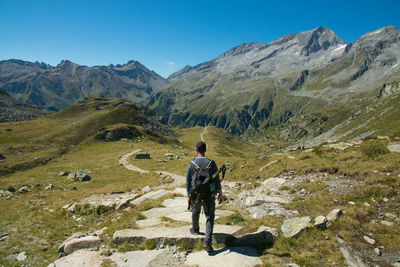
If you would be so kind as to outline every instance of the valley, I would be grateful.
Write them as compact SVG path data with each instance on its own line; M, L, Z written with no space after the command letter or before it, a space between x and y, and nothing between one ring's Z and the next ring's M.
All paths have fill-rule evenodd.
M59 152L47 162L2 175L0 182L2 193L0 209L2 236L0 243L1 264L6 266L18 264L45 266L54 262L55 266L66 266L85 263L94 266L123 266L140 258L150 265L166 261L170 264L207 265L207 260L233 266L234 262L272 266L291 264L314 266L323 264L344 266L350 261L361 261L365 266L376 264L384 266L394 264L400 256L400 237L396 230L399 225L400 153L396 152L400 142L395 136L361 141L346 145L326 144L309 149L283 152L265 145L249 143L216 127L174 129L174 136L154 139L153 135L143 135L130 138L121 137L119 141L98 141L95 130L81 138L70 150ZM190 213L186 211L184 180L187 164L194 156L194 145L201 137L208 145L208 156L220 164L231 161L223 186L226 201L217 208L216 233L232 234L231 239L221 239L216 235L216 256L205 256L199 247L200 241L187 235ZM59 128L72 111L79 112L77 119L102 114L104 110L92 110L92 106L117 101L112 99L97 99L82 103L85 108L79 106L30 122L4 123L0 125L2 152L9 146L21 148L21 144L29 144L29 140L42 140L43 129L39 127L29 133L22 130L29 124L51 123L54 118L60 119ZM343 214L322 229L308 226L293 237L287 237L283 225L287 219L309 216L310 220L324 214L339 208ZM89 249L79 249L79 245L73 253L59 254L59 245L68 237L77 232L82 233L83 239L94 240ZM60 172L69 173L89 169L90 181L74 180ZM75 128L70 125L56 137L66 141ZM1 166L12 166L13 156L3 153L6 157ZM144 152L151 154L149 159L136 159L135 154ZM261 234L254 244L247 236L256 232ZM51 147L39 153L52 155ZM34 152L25 152L26 160L32 157ZM368 243L364 237L374 239L374 246ZM112 199L118 200L118 206L112 205ZM173 229L181 229L178 237ZM45 140L51 141L51 131ZM380 257L375 252L376 248L381 252ZM157 226L162 233L156 235ZM18 191L12 192L11 187Z

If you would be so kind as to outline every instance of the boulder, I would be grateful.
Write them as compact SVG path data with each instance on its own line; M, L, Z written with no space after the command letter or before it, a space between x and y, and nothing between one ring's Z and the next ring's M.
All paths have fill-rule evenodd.
M380 224L387 226L392 226L395 224L393 222L385 221L384 220L380 222L382 223Z
M68 178L67 179L71 181L76 181L77 180L76 177L76 173L74 172L72 172L68 174Z
M135 154L135 159L150 159L150 153L142 152Z
M53 189L54 187L54 185L53 184L49 184L46 188L45 186L45 190Z
M327 228L327 224L326 224L328 221L326 217L321 215L321 216L316 217L315 219L314 226L320 229L325 229Z
M271 202L283 204L287 204L289 202L284 199L280 197L267 195L265 194L258 194L252 197L248 197L245 202L245 204L247 207L258 206L264 203Z
M233 241L233 246L251 246L255 248L263 248L267 246L272 246L274 241L274 235L270 232L265 230L261 230L256 232L247 234L239 238L235 239L234 243Z
M146 186L141 190L143 193L147 193L151 191L151 187L147 185L148 186Z
M77 176L80 176L86 174L92 174L92 171L88 169L79 169L76 173Z
M66 243L64 247L64 251L66 254L70 254L77 250L88 248L92 248L98 246L101 242L100 238L97 236L87 236L85 237L77 238L73 239Z
M29 187L28 186L24 186L22 187L17 191L22 194L25 193L30 192L31 191Z
M24 250L23 252L22 252L18 254L17 253L16 260L20 262L25 260L27 258L26 253Z
M328 221L336 221L343 213L341 209L336 208L336 209L331 210L328 214L326 218L327 218Z
M80 238L83 237L87 236L85 234L81 232L76 232L78 233L75 233L66 239L58 248L58 253L62 253L64 252L64 248L67 243L74 239Z
M60 171L58 174L60 176L66 176L70 173L68 172Z
M375 240L367 236L363 236L363 239L368 243L372 245L373 245L377 242Z
M78 180L82 182L85 181L90 181L91 180L91 176L87 175L88 174L85 174L78 176Z
M283 233L284 237L289 238L297 236L301 231L307 228L312 227L311 220L312 219L308 216L304 216L306 217L297 217L289 219L286 219L281 226L281 230Z
M260 226L257 231L259 232L262 231L266 231L270 233L275 237L278 237L279 236L279 232L278 229L266 226Z

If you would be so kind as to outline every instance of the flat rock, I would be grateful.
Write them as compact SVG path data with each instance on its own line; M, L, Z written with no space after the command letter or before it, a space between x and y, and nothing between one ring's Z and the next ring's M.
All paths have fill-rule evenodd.
M400 153L400 143L391 143L393 144L389 144L387 147L390 152Z
M20 262L21 261L23 261L27 258L26 253L25 251L22 252L18 254L17 253L16 260Z
M385 221L384 220L380 222L382 223L380 224L387 226L392 226L395 224L393 222Z
M82 205L89 204L91 208L95 208L99 206L103 206L111 208L111 207L115 207L115 209L121 209L126 207L129 206L129 203L140 196L140 194L138 194L130 192L124 192L126 193L114 194L107 194L93 195L83 199L78 202L78 204Z
M321 215L321 216L316 217L315 219L314 226L321 229L325 229L326 228L326 224L328 220L327 221L326 217Z
M49 264L48 267L62 267L81 266L100 267L103 261L103 257L101 256L99 252L95 251L82 250L78 250L73 253L57 260L53 263Z
M377 242L375 240L367 236L363 236L363 239L368 243L372 245L373 245Z
M85 236L87 235L81 232L76 232L78 233L75 233L69 237L59 246L58 251L60 253L64 252L64 250L65 244L69 242L74 239L80 238Z
M162 197L170 193L171 193L171 191L163 189L161 189L157 191L152 191L148 193L137 198L130 202L130 206L131 205L135 206L141 204L143 201L148 200L154 200Z
M166 250L164 249L161 249L157 250L150 250L136 251L132 251L121 253L116 253L112 254L109 258L111 260L120 267L142 267L149 266L149 263L157 258L157 256L158 256Z
M346 246L343 240L339 238L337 238L337 240L340 245L340 250L342 254L345 259L345 263L350 267L367 267L369 266L365 263L364 262L358 254L359 253L354 252L351 248Z
M156 226L162 224L162 222L160 218L148 218L150 219L137 220L135 223L137 227L142 228L146 228Z
M288 202L288 201L280 197L276 196L272 196L264 194L257 194L257 195L250 197L247 198L245 202L245 205L248 207L257 206L263 204L263 203L272 202L283 204L287 204Z
M312 227L311 220L309 216L304 216L306 217L297 217L289 219L286 219L281 226L281 230L283 233L283 235L287 238L295 237L297 235L303 230L307 228Z
M326 217L328 221L336 221L343 213L341 209L336 208L336 209L331 210Z
M267 226L260 226L257 231L258 232L262 231L266 231L270 233L275 237L278 237L279 236L279 232L278 229Z
M185 263L186 265L190 265L206 267L212 267L216 266L223 267L232 267L253 266L258 265L263 263L259 257L260 256L254 248L247 246L243 247L229 247L218 250L213 253L209 255L206 251L202 251L189 254Z
M259 247L272 246L274 241L275 236L270 232L265 230L261 230L256 232L250 233L235 239L233 243L233 246L251 246L257 248Z
M151 227L143 229L129 229L119 230L114 233L113 237L113 241L118 244L125 242L141 242L152 239L158 242L167 242L173 244L177 243L179 241L184 240L193 244L199 240L204 239L205 235L194 235L190 234L190 226L184 226L182 227L173 228L165 227ZM217 223L214 227L214 238L219 242L226 243L232 239L232 234L238 231L242 227L225 225L218 225Z
M92 248L98 246L101 242L100 238L97 236L87 236L85 237L77 238L73 239L66 243L64 247L64 251L66 254L70 254L77 250L89 248Z
M281 205L280 203L272 202L270 203L265 203L261 205L247 208L248 211L251 217L256 218L261 218L267 215L290 217L298 214L298 212L294 210L288 210Z
M24 186L22 187L17 191L22 194L25 193L30 192L31 191L29 187L28 186Z

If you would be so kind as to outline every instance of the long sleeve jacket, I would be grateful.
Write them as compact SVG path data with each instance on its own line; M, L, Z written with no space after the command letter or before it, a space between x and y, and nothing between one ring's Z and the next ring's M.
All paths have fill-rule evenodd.
M186 187L188 196L190 197L190 193L192 184L192 178L195 173L196 173L196 170L190 163L187 168L186 181ZM206 168L210 162L209 158L203 157L196 157L193 161L201 168ZM215 187L213 191L211 192L211 196L214 197L219 193L221 192L221 184L219 175L217 175L214 180L215 180ZM217 165L213 160L212 163L210 167L210 173L213 174L218 171Z

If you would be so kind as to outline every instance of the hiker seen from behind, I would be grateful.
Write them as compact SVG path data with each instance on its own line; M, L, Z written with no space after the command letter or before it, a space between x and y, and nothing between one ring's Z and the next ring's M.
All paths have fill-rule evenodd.
M219 171L215 162L205 157L206 149L206 143L202 142L198 142L196 145L196 151L197 157L188 164L186 179L186 184L188 196L188 208L192 207L192 227L189 231L195 235L200 234L199 221L201 206L203 208L206 219L205 239L203 247L208 253L212 253L214 251L212 247L212 239L215 214L215 198L218 197L219 204L223 201L223 197L221 189L221 183L219 175L218 176Z

